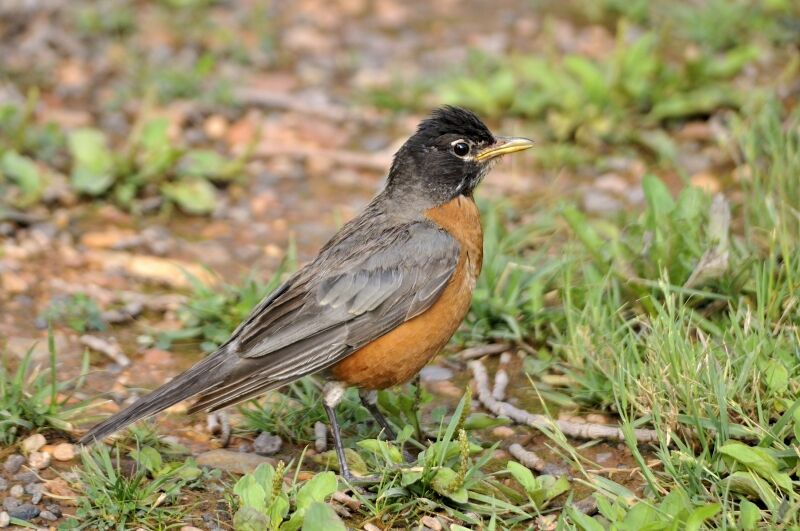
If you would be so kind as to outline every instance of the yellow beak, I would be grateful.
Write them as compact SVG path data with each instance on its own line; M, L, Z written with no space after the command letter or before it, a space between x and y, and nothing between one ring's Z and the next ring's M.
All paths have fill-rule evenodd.
M475 160L480 161L485 161L510 153L526 150L533 147L534 143L532 140L520 137L496 137L497 141L492 145L486 148L475 156Z

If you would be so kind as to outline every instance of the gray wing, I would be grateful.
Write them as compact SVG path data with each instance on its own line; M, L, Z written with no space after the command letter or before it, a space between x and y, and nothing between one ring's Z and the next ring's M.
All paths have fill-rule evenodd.
M273 294L260 303L250 316L235 332L225 348L240 359L222 381L200 397L190 410L216 409L241 401L310 374L326 369L360 348L429 308L442 292L455 271L459 256L459 245L456 240L430 222L424 221L388 229L371 241L339 242L330 253L321 253L317 260L296 274Z

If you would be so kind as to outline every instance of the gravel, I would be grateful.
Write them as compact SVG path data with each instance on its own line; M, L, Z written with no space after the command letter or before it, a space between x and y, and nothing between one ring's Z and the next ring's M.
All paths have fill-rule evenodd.
M6 460L4 466L4 470L9 474L16 474L20 469L25 462L26 461L25 457L19 454L11 454Z
M15 518L26 521L35 518L39 516L40 512L39 508L34 505L30 503L25 503L15 508L8 511L11 518Z

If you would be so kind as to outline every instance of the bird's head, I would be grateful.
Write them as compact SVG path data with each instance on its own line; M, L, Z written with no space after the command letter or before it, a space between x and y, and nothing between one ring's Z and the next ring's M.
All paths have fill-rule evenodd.
M459 107L445 106L433 111L430 117L420 123L415 134L411 136L396 154L390 171L387 185L389 189L426 197L434 204L442 204L460 195L470 196L500 156L533 147L533 142L525 138L495 136L473 112Z

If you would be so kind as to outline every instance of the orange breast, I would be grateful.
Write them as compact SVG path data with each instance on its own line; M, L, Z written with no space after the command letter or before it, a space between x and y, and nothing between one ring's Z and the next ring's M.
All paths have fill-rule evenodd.
M460 196L446 204L426 211L426 216L458 240L461 249L456 271L440 296L429 309L353 353L331 369L332 376L345 384L367 389L384 389L407 381L417 374L428 361L440 351L454 334L468 312L474 287L481 268L483 239L478 208L472 199Z

